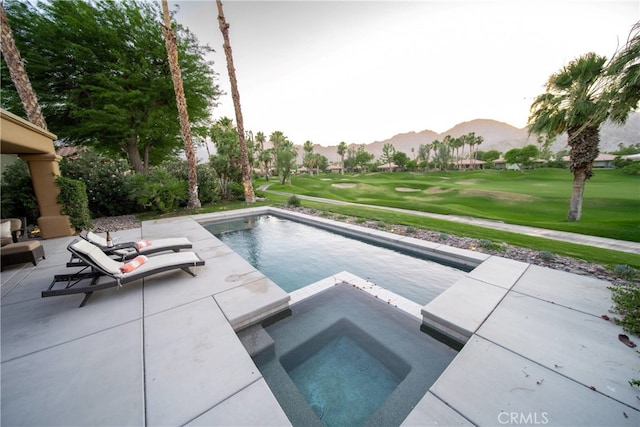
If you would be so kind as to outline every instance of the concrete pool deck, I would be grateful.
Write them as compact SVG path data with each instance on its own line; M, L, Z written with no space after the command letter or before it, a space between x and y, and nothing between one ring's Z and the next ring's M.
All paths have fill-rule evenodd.
M78 308L83 295L40 298L55 274L64 273L70 253L65 248L72 238L42 240L47 258L38 264L9 267L2 273L1 342L1 425L290 425L287 418L237 336L236 331L287 308L289 303L304 298L309 289L287 294L204 229L198 221L221 216L208 214L143 222L141 228L114 233L118 241L185 236L194 243L194 249L206 262L194 278L181 271L159 274L122 287L96 292L85 307ZM451 250L470 262L476 259L479 266L425 307L405 301L393 302L427 324L436 325L467 344L406 419L403 425L640 425L640 389L629 387L628 380L640 377L638 353L617 341L621 328L601 318L612 306L606 282L469 251ZM373 285L342 272L319 286L329 286L337 280L359 282L364 289ZM419 242L389 233L366 230L381 239L406 239L411 245ZM423 242L427 248L447 252L448 248ZM272 208L252 208L251 212L271 212Z

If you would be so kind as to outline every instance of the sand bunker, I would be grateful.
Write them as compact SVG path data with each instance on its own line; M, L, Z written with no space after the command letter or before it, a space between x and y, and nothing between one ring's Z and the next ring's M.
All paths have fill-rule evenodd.
M341 188L352 188L357 186L357 183L335 183L331 185L334 187Z
M536 199L534 196L523 194L514 193L497 191L488 190L472 189L466 189L461 191L461 194L474 197L484 197L493 198L498 200L509 201L532 201Z
M417 192L422 191L419 189L404 187L396 187L395 190L399 192Z
M445 189L435 186L437 187L431 187L425 190L425 193L429 194L433 194L444 193L452 191L452 189Z

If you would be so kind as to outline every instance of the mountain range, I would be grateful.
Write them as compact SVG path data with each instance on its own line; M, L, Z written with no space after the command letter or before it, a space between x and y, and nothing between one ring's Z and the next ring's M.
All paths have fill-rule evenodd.
M383 146L388 143L392 144L396 150L406 153L410 158L414 158L420 145L430 143L436 140L441 140L447 135L458 137L471 132L483 137L483 143L475 147L482 151L497 150L502 153L514 148L520 148L530 144L537 145L536 136L528 134L527 128L517 128L506 123L490 119L477 119L460 123L440 134L427 129L417 132L400 133L388 139L365 144L366 151L373 154L377 160L381 156ZM603 124L600 130L600 152L608 152L618 150L621 143L625 146L640 143L640 112L634 112L623 126L607 123ZM314 147L314 153L319 153L326 156L330 163L341 161L336 146L322 146L317 143ZM551 148L554 153L564 149L568 149L565 134L556 139ZM298 163L302 163L302 157L304 152L299 145Z

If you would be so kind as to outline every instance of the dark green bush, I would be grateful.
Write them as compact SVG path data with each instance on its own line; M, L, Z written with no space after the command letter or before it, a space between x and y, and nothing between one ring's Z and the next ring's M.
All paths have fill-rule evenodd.
M39 211L37 201L26 161L18 160L6 166L1 178L0 188L1 194L1 213L3 218L27 218L27 224L35 224L39 215Z
M130 197L132 182L132 172L125 159L113 159L99 155L89 149L81 152L79 157L71 160L66 158L60 162L60 169L63 176L83 181L86 185L89 208L94 217L127 215L137 212L137 206Z
M188 186L186 181L173 175L163 166L154 167L146 174L137 174L133 176L131 196L132 200L136 202L142 210L158 211L163 213L175 210L182 206L185 206L188 199Z
M296 195L292 195L287 201L287 206L292 207L300 207L301 203L301 201Z
M209 166L208 164L199 164L197 167L198 191L199 198L202 205L216 203L219 199L219 194L216 176L213 170Z
M212 168L207 164L198 164L196 169L198 184L198 196L202 205L213 203L219 200L219 190L216 175ZM168 171L172 175L181 180L188 183L188 164L186 160L177 158L163 162L160 166Z
M92 227L91 216L88 206L88 199L86 189L86 185L81 181L62 176L56 176L56 183L61 190L57 198L62 207L61 213L69 216L71 224L77 230L89 229Z
M640 162L637 161L622 168L622 172L628 175L640 175Z

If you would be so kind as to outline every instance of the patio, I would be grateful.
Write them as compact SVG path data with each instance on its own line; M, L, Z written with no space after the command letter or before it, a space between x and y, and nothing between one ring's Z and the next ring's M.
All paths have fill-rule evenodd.
M1 425L286 425L290 424L235 332L288 307L289 303L304 297L303 293L288 295L197 223L208 215L145 221L140 228L114 233L117 242L166 237L188 237L205 263L193 278L180 270L149 277L121 288L96 292L84 308L77 308L84 295L42 298L39 293L47 288L54 274L63 273L70 254L65 248L73 237L42 240L47 258L38 264L9 267L2 274L2 366ZM474 253L481 265L424 308L403 300L397 304L421 321L447 327L468 343L405 421L405 425L489 425L534 423L552 425L640 425L640 391L628 385L628 379L640 377L637 353L617 340L620 328L599 318L611 307L606 282ZM362 279L341 272L340 279L362 286ZM402 237L378 232L385 239ZM334 278L316 286L332 286ZM255 208L255 212L269 212L269 208Z

